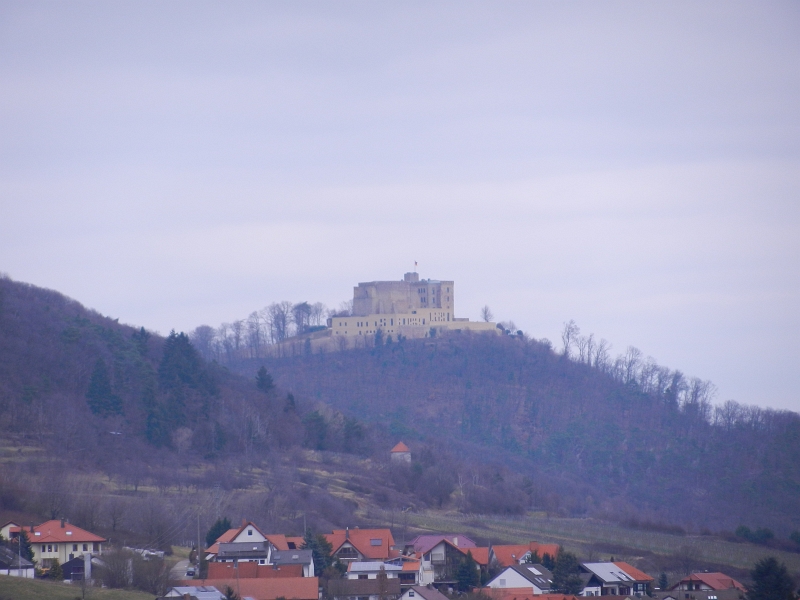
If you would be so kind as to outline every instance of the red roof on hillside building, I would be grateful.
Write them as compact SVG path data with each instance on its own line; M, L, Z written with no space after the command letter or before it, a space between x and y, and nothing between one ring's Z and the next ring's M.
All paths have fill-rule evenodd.
M378 560L385 560L390 558L390 550L394 543L394 539L389 529L361 529L357 528L345 530L335 530L330 534L323 534L332 547L335 554L347 541L361 554L367 559Z
M391 451L392 453L399 452L410 452L410 450L407 445L405 445L401 440Z
M87 542L100 543L106 542L106 539L85 530L67 522L59 520L51 520L34 527L34 532L27 531L28 538L31 543L41 543L43 542L52 543Z
M529 587L527 588L480 588L480 591L494 600L582 600L573 595L555 594L544 594L534 595Z
M677 584L670 589L676 589L681 583L685 583L698 581L707 585L716 591L728 589L738 589L746 592L746 589L740 582L721 572L713 572L709 573L694 573L689 576L684 578Z

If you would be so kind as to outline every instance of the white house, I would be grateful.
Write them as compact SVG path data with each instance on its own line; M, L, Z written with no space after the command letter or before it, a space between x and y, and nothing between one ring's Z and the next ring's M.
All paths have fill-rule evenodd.
M530 589L534 595L549 593L552 585L552 575L550 571L543 566L538 564L526 564L524 565L512 565L505 568L494 578L487 583L486 587L494 589L514 588L515 589Z
M399 578L400 573L403 571L403 567L399 565L382 563L383 562L370 562L354 561L348 564L348 569L346 575L347 579L376 579L380 572L384 571L389 579Z

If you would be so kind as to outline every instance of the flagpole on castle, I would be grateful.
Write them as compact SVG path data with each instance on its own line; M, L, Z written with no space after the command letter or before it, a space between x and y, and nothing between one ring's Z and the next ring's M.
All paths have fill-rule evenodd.
M414 271L416 274L417 270L417 265L418 265L417 261L414 261Z

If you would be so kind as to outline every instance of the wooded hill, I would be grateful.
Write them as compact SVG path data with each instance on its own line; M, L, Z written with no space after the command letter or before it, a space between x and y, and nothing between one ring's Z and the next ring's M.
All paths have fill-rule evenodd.
M389 427L388 445L401 438L415 450L433 446L458 459L449 470L455 486L471 488L486 501L472 503L469 510L492 512L519 510L519 505L569 515L591 515L632 522L648 522L694 529L732 530L741 525L772 528L788 532L800 528L800 417L797 413L742 406L732 402L714 407L704 395L709 384L645 363L627 372L624 357L614 365L592 363L554 351L549 344L516 336L454 334L444 338L386 343L367 349L234 363L237 371L250 376L263 362L279 383L334 409ZM511 472L526 480L525 491L502 489L506 483L476 478L482 464L506 464Z
M733 405L711 408L698 385L668 372L622 364L618 368L554 352L548 344L518 336L455 336L387 343L364 349L272 359L239 360L224 366L204 360L183 333L162 337L111 320L58 293L0 278L0 438L0 510L49 518L67 516L83 527L136 532L159 545L193 537L196 514L212 520L214 512L257 520L270 530L299 533L303 519L322 530L354 524L370 505L388 510L438 508L463 512L517 515L532 510L572 516L593 516L651 528L732 530L741 525L778 530L780 541L800 527L800 418L797 414ZM410 466L390 464L387 451L400 439L410 445L414 460Z

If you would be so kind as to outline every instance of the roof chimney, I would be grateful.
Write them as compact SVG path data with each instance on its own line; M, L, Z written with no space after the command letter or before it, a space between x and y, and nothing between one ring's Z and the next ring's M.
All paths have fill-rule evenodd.
M346 534L345 538L349 540L349 527L346 527L345 534Z
M65 528L65 519L62 517L60 521L60 526L61 528Z
M245 527L247 525L247 521L244 517L242 520L242 527Z
M33 523L31 523L30 528L30 532L33 533L34 533L34 527Z

